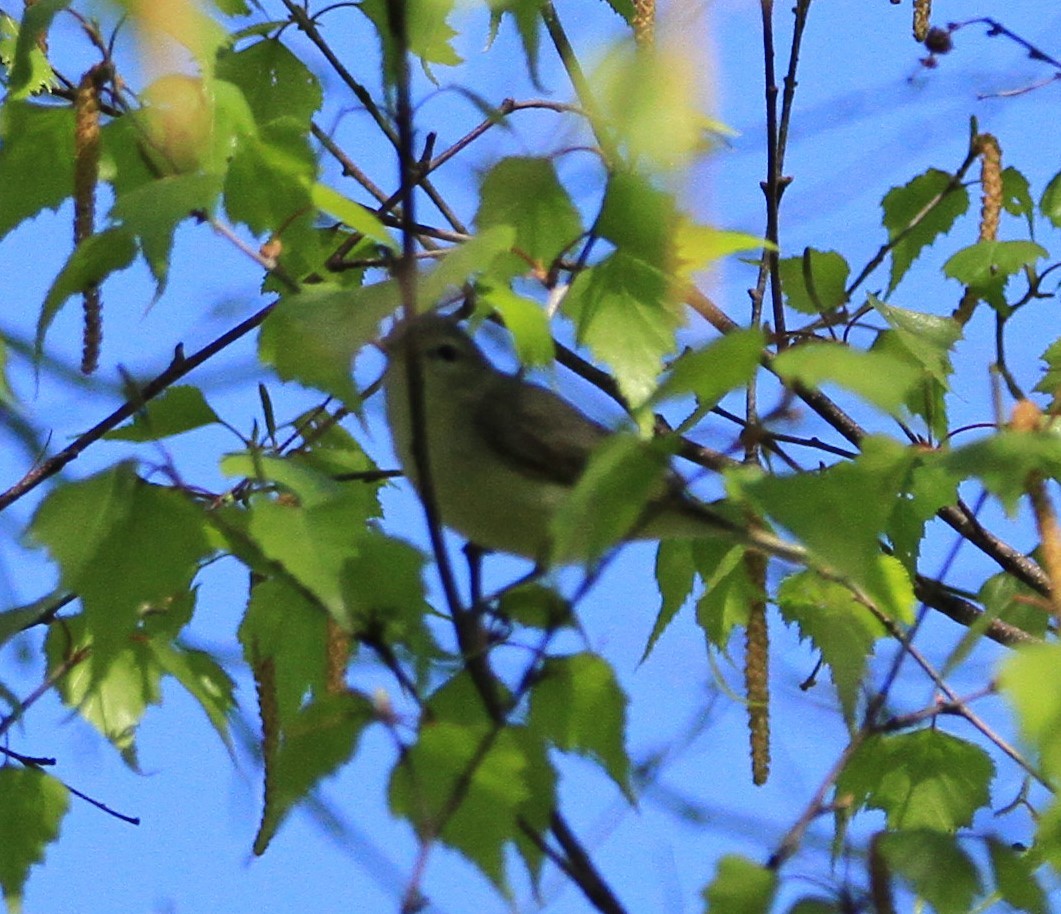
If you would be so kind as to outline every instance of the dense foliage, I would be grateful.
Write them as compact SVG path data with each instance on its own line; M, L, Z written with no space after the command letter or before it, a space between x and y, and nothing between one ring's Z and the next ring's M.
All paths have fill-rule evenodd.
M106 415L80 410L70 439L4 380L2 423L25 474L0 495L0 510L33 504L26 528L4 532L48 556L56 588L1 612L0 888L14 908L74 801L108 805L50 774L53 760L23 749L48 743L33 710L51 692L137 768L137 726L171 680L189 692L228 746L235 721L253 717L263 801L260 823L247 822L247 846L264 855L291 811L361 753L367 732L389 734L388 809L414 831L421 854L400 894L404 911L426 904L421 879L436 843L457 850L500 892L558 869L598 911L626 911L621 892L573 825L559 788L568 758L583 756L633 804L652 781L626 740L629 675L578 622L599 578L629 573L609 555L578 575L550 573L488 592L439 546L383 517L380 495L394 468L376 465L363 421L367 386L353 369L393 316L440 304L504 323L522 364L576 372L622 405L645 437L696 465L697 488L752 530L774 530L797 546L781 560L727 538L661 544L654 569L661 602L644 644L646 663L683 606L707 648L691 682L713 668L750 728L749 782L770 778L770 747L794 739L826 701L844 737L769 856L728 853L695 877L712 912L894 910L916 897L943 914L1004 902L1022 911L1045 912L1061 854L1061 808L1052 797L1061 769L1061 536L1054 508L1061 450L1054 419L1061 341L1035 340L1045 366L1007 360L1017 316L1043 327L1056 302L1048 227L1061 225L1061 175L1035 188L974 120L959 158L877 190L883 221L876 252L858 261L842 235L796 251L785 240L786 145L796 108L800 44L815 12L809 0L763 17L767 82L763 237L708 224L692 171L726 143L727 128L702 110L707 68L692 42L659 32L652 0L608 0L606 35L568 32L580 3L502 0L460 11L453 0L370 0L336 5L215 0L208 10L188 0L39 0L0 20L6 94L0 114L0 238L38 218L74 223L74 248L51 279L31 343L8 328L3 361L10 378L67 371L50 332L80 305L83 373L121 374L120 405ZM175 240L192 227L212 228L217 249L235 247L261 277L261 301L203 347L185 350L180 335L145 340L158 372L139 380L107 360L114 282L146 264L160 310L174 274L197 267L175 258ZM603 555L656 465L641 446L593 462L555 525L595 523ZM196 372L254 333L263 374L254 415L221 415ZM811 646L817 661L800 714L771 725L770 633L783 629ZM246 593L232 652L207 650L191 633L213 596L205 571L223 564ZM705 295L704 272L732 254L753 261L750 304ZM811 890L796 877L809 830L831 821L831 883ZM495 62L489 77L464 63L457 47L514 29L523 56ZM954 376L994 376L995 410L955 421ZM928 30L925 2L914 17L925 65L937 65L962 25ZM944 280L933 297L908 294L936 244ZM37 688L21 692L7 677L27 650L37 659ZM391 687L375 693L352 683L353 659L384 673ZM91 472L72 461L109 444L114 448ZM312 392L315 404L285 412L293 388ZM1002 23L985 22L992 36L1020 45ZM241 443L210 448L223 427Z

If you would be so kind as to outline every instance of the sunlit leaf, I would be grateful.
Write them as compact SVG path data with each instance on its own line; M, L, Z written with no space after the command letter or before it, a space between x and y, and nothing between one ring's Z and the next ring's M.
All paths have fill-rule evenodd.
M625 749L626 709L627 701L610 666L601 657L588 653L548 658L543 664L532 692L528 728L559 749L586 755L602 766L622 791L629 792L629 759Z
M936 169L930 169L903 186L894 188L887 193L882 200L883 224L894 244L891 254L892 258L888 294L893 291L924 248L950 230L957 218L967 211L969 204L968 192L960 182L955 181L950 174Z
M847 720L853 720L867 663L877 641L887 634L887 628L867 608L855 599L848 588L808 571L791 575L784 580L778 590L777 603L785 620L797 624L801 639L809 639L827 664Z
M834 251L821 251L807 247L802 256L782 258L778 265L787 306L803 313L812 314L823 313L841 307L847 300L845 288L851 270L842 255Z
M937 729L923 729L912 732L874 736L864 741L848 761L837 783L837 797L851 796L856 807L877 808L885 812L890 829L930 829L940 832L950 832L971 824L974 813L988 803L996 765L982 748Z
M178 385L165 390L161 395L146 403L132 422L106 433L104 437L108 439L140 442L158 440L218 422L218 417L197 387Z

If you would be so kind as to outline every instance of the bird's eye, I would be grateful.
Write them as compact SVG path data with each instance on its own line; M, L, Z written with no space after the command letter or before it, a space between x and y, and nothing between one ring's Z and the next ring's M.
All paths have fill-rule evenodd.
M458 350L455 345L448 343L442 343L435 350L435 355L443 361L451 363L457 361L459 354Z

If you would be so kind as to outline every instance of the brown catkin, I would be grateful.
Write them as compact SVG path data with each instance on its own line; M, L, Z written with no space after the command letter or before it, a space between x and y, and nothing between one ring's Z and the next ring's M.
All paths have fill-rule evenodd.
M280 744L280 715L276 679L275 660L271 657L260 658L255 647L252 669L257 694L262 733L263 790L264 794L263 815L253 847L254 853L260 856L265 850L275 830L276 825L274 808L275 794L276 763Z
M980 134L977 138L981 161L981 175L980 179L982 199L979 241L997 241L1000 218L1003 205L1003 189L1000 145L992 134Z
M655 35L656 0L634 0L634 13L632 24L635 41L640 46L645 46L653 44Z
M746 629L745 666L745 681L753 783L760 785L765 783L769 774L770 758L768 661L769 653L769 642L765 599L758 597L750 604ZM754 586L761 590L765 587L766 559L762 554L747 552L744 559L747 572Z
M83 75L74 97L75 132L74 187L74 242L76 247L94 233L96 191L99 175L100 149L100 112L99 95L105 77L103 65L95 65ZM82 296L84 319L81 370L84 374L91 374L97 368L102 337L102 308L98 287L94 284L85 289Z
M931 0L915 0L914 4L913 21L913 33L914 37L919 43L924 42L929 33L929 23L931 15Z
M981 188L981 214L978 241L997 241L1003 202L1003 188L1001 158L1001 151L997 138L990 134L978 134L974 140L975 148L981 160L980 184ZM966 288L962 298L952 316L962 327L970 320L980 297L971 288Z
M346 672L352 645L351 637L329 616L326 621L326 690L330 695L342 694L347 691Z

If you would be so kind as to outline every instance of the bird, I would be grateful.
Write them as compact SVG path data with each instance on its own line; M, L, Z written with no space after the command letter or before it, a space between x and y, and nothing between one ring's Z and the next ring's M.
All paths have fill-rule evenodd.
M618 435L634 440L633 432L609 430L552 390L497 369L454 318L430 312L397 322L381 344L388 361L383 380L388 421L403 474L424 494L413 441L419 433L440 521L482 549L518 555L545 566L591 561L598 544L589 531L596 518L587 517L587 536L567 535L558 539L554 523L596 453ZM655 487L618 532L619 541L728 536L757 550L801 562L803 551L762 530L754 529L691 497L677 473L662 466ZM420 430L414 428L409 360L417 362L423 422ZM649 448L649 444L638 439L635 447Z

